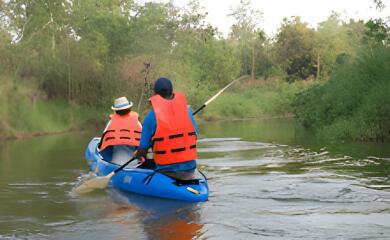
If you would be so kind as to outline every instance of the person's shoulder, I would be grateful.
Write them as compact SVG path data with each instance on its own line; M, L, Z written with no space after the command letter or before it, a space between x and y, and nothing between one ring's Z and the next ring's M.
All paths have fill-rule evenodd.
M155 118L155 114L153 110L151 110L148 112L147 113L145 116L145 120L150 119L151 119Z
M192 115L193 113L192 109L189 104L188 106L187 104L187 109L188 113Z
M146 115L147 116L154 115L154 113L155 115L154 110L149 110Z
M137 112L133 111L131 111L130 114L130 116L134 116L138 117L139 115Z

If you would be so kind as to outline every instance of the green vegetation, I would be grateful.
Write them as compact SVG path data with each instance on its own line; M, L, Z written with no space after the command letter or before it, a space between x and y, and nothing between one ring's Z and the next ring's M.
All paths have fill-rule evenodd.
M286 81L276 80L262 81L257 80L253 81L248 81L232 90L223 94L212 104L209 105L207 111L204 111L202 116L208 120L217 119L219 120L224 119L267 118L276 117L289 117L293 116L293 110L291 103L294 99L295 95L299 93L313 85L313 81L300 81L289 85Z
M2 94L0 97L0 127L1 138L18 137L32 136L52 132L60 132L67 131L77 126L81 126L90 122L94 122L98 119L102 119L102 114L97 112L96 110L76 105L72 105L63 100L47 100L36 98L30 88L19 85L6 85L7 81L2 81L2 85L0 85L0 90Z
M242 75L251 75L250 80L243 81L225 93L200 116L207 119L289 116L296 114L305 126L311 127L332 137L378 140L387 139L390 126L385 105L389 74L388 68L389 28L385 19L373 19L367 22L356 20L343 21L337 13L333 13L315 29L311 28L298 17L285 18L274 38L266 36L261 26L262 13L251 6L250 0L242 0L230 15L235 21L228 36L224 38L216 28L205 22L207 14L196 0L192 0L182 9L170 2L166 3L147 2L142 5L133 0L118 1L106 0L11 0L0 2L0 113L1 132L3 136L16 136L34 132L56 132L75 128L87 123L102 121L109 112L109 107L115 97L126 95L137 105L142 91L151 96L150 83L160 75L173 79L175 88L186 92L191 106L199 106L214 93L229 82ZM151 63L148 84L144 83L144 63ZM140 104L142 113L147 109L148 105L145 96ZM374 1L379 11L384 9L383 1Z
M351 138L359 140L390 140L390 100L389 96L390 92L390 49L382 46L379 46L360 53L357 59L339 66L329 81L324 84L311 88L299 94L295 100L295 111L297 116L306 126L321 130L322 134L329 137Z
M390 135L390 41L390 29L385 20L381 19L372 19L365 24L364 34L356 34L357 30L362 31L355 22L351 23L347 34L359 41L353 41L354 45L345 46L341 49L348 49L349 53L343 53L338 55L330 72L330 81L322 82L298 94L292 103L297 118L307 127L314 129L323 136L329 138L343 138L364 141L390 141ZM384 9L383 1L374 1L379 9Z

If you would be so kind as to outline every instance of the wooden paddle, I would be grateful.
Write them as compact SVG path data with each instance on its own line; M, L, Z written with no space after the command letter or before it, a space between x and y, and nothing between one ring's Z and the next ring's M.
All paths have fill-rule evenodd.
M103 189L107 187L109 181L113 176L124 168L129 164L137 158L134 157L121 166L107 175L102 177L100 176L88 180L84 182L72 191L78 194L84 194L92 191L96 189Z

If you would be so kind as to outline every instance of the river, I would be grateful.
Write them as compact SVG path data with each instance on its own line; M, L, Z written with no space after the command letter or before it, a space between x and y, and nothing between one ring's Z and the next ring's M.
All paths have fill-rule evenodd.
M272 120L199 123L201 135L199 142L199 168L209 177L210 196L208 202L191 204L146 197L125 193L111 188L79 197L71 195L71 190L88 171L83 156L86 145L96 133L90 132L74 133L3 142L0 147L0 239L235 239L390 239L390 143L360 143L344 141L328 141L316 138L312 133L303 129L291 119L270 119Z

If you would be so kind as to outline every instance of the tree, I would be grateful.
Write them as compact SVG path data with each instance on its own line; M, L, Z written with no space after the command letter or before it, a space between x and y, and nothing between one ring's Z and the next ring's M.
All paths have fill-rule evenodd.
M330 73L335 67L337 57L341 54L345 54L348 47L348 37L346 29L343 26L344 22L340 19L340 15L334 11L327 19L326 21L319 23L317 31L314 41L315 41L316 66L316 79L323 78L327 79Z
M366 24L367 29L368 27L367 34L367 35L375 40L376 42L381 44L385 46L390 46L390 28L387 22L382 19L370 19Z
M217 88L226 84L238 75L239 67L238 63L233 53L233 49L226 41L216 38L217 30L207 23L205 21L207 14L196 1L192 1L188 8L184 10L176 37L177 44L174 52L179 58L184 60L191 69L191 73L186 73L189 75L193 75L197 86L212 89Z
M290 19L284 19L276 37L276 41L274 47L276 62L281 65L288 75L288 82L292 82L298 79L305 79L316 73L316 69L314 65L315 59L313 39L315 35L315 31L307 27L307 23L301 22L300 17L294 17Z
M374 3L376 8L380 10L381 11L386 7L383 1L384 0L373 0Z
M255 78L256 68L256 64L257 58L260 52L263 51L262 47L263 48L266 38L264 31L259 27L260 22L262 18L262 12L254 9L251 5L251 0L241 0L239 6L235 9L233 9L229 16L231 16L235 19L235 23L232 25L230 35L229 33L229 38L233 45L237 48L242 64L241 70L243 74L250 74L253 80Z

